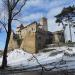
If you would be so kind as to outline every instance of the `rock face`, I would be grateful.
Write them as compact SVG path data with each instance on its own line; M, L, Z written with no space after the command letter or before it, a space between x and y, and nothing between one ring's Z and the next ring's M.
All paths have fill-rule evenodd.
M16 33L12 32L11 35L8 49L11 50L16 48L20 48L26 50L27 52L34 53L38 52L38 51L46 46L46 44L58 43L63 42L64 42L64 37L63 35L62 37L63 32L60 32L60 34L57 32L53 33L48 31L47 20L46 18L42 18L40 21L40 23L34 22L33 22L30 24L24 27L22 24L18 27L17 26ZM62 38L63 36L63 39L60 38Z

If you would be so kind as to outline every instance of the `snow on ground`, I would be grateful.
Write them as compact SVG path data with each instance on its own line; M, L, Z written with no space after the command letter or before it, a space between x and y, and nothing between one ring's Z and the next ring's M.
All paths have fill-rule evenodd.
M25 52L21 49L16 49L12 51L9 53L8 54L7 60L8 62L8 66L10 66L14 68L27 68L39 66L39 62L42 66L43 65L47 68L53 68L55 66L58 68L62 67L60 68L65 69L63 68L67 69L65 68L70 69L75 69L75 47L70 47L62 46L64 47L59 47L47 48L50 49L55 49L53 51L43 52L38 53L36 54L32 54ZM2 56L0 59L0 66L2 61ZM38 59L38 63L37 61Z
M32 57L32 54L30 54L26 52L22 51L24 50L15 49L15 50L10 52L9 54L8 52L8 59L7 57L8 63L8 65L11 66L15 66L16 65L17 66L23 64L27 65L28 63L28 61L27 60Z

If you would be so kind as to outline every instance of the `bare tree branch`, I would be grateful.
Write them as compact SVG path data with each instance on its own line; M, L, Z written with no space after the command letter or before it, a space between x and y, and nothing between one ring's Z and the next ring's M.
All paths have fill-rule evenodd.
M21 22L21 20L17 19L11 19L13 20L17 20L15 21Z
M6 24L1 21L0 22L3 26L6 31L7 32L8 32L6 28Z
M40 63L36 57L32 54L33 56L36 60L39 65L42 69L42 70L49 71L50 71L56 68L56 64L53 68L48 69L46 68L41 64ZM57 62L57 64L58 64L58 63Z
M27 0L25 0L23 5L20 7L19 11L14 14L12 18L12 19L17 15L18 15L20 11L21 11L23 7L26 3Z
M14 10L14 9L17 5L20 0L16 0L18 1L14 2L13 1L13 5L12 10ZM14 1L15 1L15 0L14 0Z
M64 66L60 67L62 66L56 67L57 65L62 63L62 64L67 62L63 60L63 56L62 59L60 61L55 64L53 68L49 68L49 69L43 66L33 54L32 55L35 59L39 65L42 69L42 71L50 71L54 69L57 69L61 68L66 67L68 66Z

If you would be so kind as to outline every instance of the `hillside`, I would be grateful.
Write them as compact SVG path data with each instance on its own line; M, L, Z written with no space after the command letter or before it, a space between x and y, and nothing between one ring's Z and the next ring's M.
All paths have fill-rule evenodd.
M36 54L32 54L22 51L24 50L16 49L8 53L8 59L7 57L8 61L8 66L13 67L11 68L21 69L25 68L26 69L30 69L31 71L30 67L31 68L33 69L31 70L41 69L41 66L39 65L44 65L42 66L48 69L58 70L61 69L75 69L75 48L73 47L68 47L64 46L66 47L59 47L53 48L54 50L46 52L41 52ZM2 56L0 59L0 66L2 61ZM51 47L50 49L52 49Z

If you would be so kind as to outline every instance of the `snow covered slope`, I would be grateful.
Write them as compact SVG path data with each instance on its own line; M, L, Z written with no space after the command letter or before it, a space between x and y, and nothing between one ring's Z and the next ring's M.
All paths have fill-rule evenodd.
M9 54L8 52L8 59L7 57L8 62L8 65L11 66L18 66L23 64L24 66L24 64L27 65L28 63L28 61L27 60L32 57L32 56L33 55L28 53L23 51L24 50L15 49L15 50L10 52Z
M42 64L40 65L44 65L44 67L48 68L52 68L56 66L59 70L59 68L66 69L66 68L69 69L75 69L75 48L73 47L68 47L70 48L66 47L59 47L61 48L57 47L55 48L56 50L45 52L41 52L37 54L32 54L25 52L24 51L19 49L15 49L15 50L10 52L9 54L8 52L8 59L7 57L8 62L8 66L10 66L14 68L26 68L35 67L36 70L38 65L39 66L41 68L39 65ZM1 66L2 59L1 57L0 60L0 64Z

